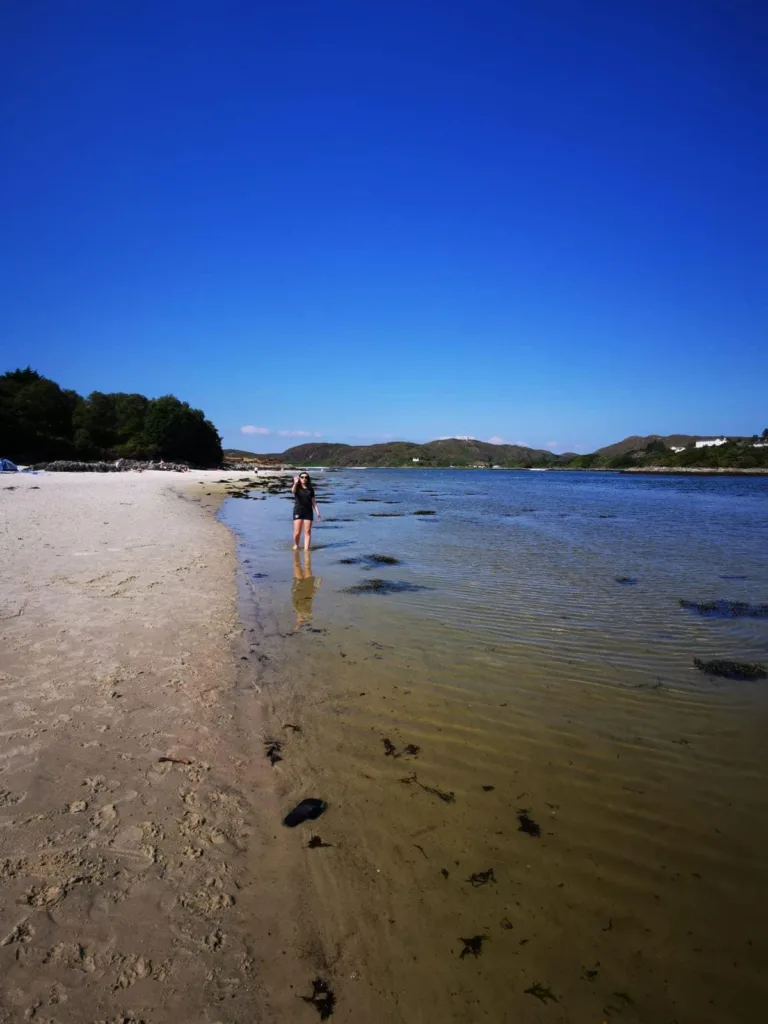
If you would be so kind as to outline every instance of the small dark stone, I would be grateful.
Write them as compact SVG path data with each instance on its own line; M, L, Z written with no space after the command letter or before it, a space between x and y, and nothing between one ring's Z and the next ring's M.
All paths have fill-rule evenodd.
M327 805L325 801L317 798L306 798L299 803L283 820L283 825L293 828L308 820L315 820L327 809Z
M395 746L389 738L383 738L382 740L385 750L385 756L390 756L397 757L397 750Z
M482 787L483 791L488 792L493 791L496 787L492 785L483 785Z
M422 516L429 516L436 515L436 510L417 510L412 514Z
M449 878L449 871L445 868L441 868L441 874L445 880Z
M619 576L615 578L615 582L620 584L627 585L634 585L638 582L636 578L625 576Z

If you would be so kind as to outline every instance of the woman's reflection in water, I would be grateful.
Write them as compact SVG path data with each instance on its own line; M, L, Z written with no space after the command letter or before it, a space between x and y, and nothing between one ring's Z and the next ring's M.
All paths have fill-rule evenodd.
M312 616L312 605L315 594L321 583L321 578L315 578L312 574L311 554L310 550L300 553L297 549L294 553L294 581L292 587L292 604L297 617L297 627L309 622ZM304 557L303 565L300 557L301 553Z

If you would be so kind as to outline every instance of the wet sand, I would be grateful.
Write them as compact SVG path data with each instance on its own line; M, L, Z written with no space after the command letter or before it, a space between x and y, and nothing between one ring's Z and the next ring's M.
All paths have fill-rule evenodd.
M513 684L488 661L475 666L487 679L484 695L469 697L459 676L431 675L427 650L422 661L401 650L401 638L379 629L366 640L354 628L303 626L291 636L289 611L268 625L273 637L283 633L292 675L262 686L268 722L297 724L302 731L284 730L283 760L273 771L286 806L305 793L307 778L330 808L311 830L330 845L307 851L311 914L318 922L339 1000L339 1019L353 1021L609 1021L734 1024L759 1018L768 996L764 910L768 889L764 851L768 833L764 717L749 721L750 704L665 690L636 690L542 681L542 665L519 670ZM463 940L483 936L479 956L466 952Z
M311 990L312 967L297 952L301 936L300 893L285 886L294 858L263 754L258 702L251 703L246 731L239 731L233 704L242 629L236 611L235 558L232 536L214 517L216 489L210 476L145 474L7 476L0 480L3 552L0 619L0 1022L32 1020L53 1024L283 1020L311 1019L316 1012L297 998L296 986ZM194 489L210 496L207 510L189 496ZM248 769L248 789L242 786L244 764Z
M309 917L316 922L341 1021L655 1022L686 1024L737 1024L762 1018L768 995L766 928L768 813L765 689L753 684L714 684L691 668L690 652L680 649L680 667L656 677L638 658L615 658L620 641L609 633L591 637L589 661L564 648L582 636L579 628L549 645L516 640L520 620L512 600L497 609L511 618L506 633L479 634L470 618L469 597L438 583L422 593L349 593L349 585L374 578L421 580L414 563L369 569L364 554L373 550L405 559L406 527L370 538L369 516L337 490L309 564L303 555L296 561L283 537L284 502L234 508L250 583L243 604L243 616L270 647L266 673L257 646L238 687L247 698L252 674L270 733L282 740L281 760L272 771L284 806L308 794L328 800L328 811L308 830L327 844L305 851ZM617 620L627 595L610 576ZM664 602L649 584L632 600ZM444 613L453 598L459 612Z

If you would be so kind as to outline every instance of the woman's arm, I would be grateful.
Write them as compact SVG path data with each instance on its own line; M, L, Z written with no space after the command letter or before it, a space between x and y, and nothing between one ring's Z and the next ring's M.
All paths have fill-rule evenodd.
M294 481L291 489L291 493L295 495L299 482L299 478L297 475L294 479Z
M318 519L322 519L318 505L316 501L313 496L312 503L314 512Z

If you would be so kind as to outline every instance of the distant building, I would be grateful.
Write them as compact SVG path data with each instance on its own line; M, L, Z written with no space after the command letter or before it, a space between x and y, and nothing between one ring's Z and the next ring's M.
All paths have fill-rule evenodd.
M684 446L670 446L671 450L676 453L677 453L681 452L685 450Z
M699 440L695 442L695 447L700 448L712 446L719 446L727 443L728 438L724 437L705 440Z
M412 462L416 463L420 462L420 458L416 457L412 457Z

